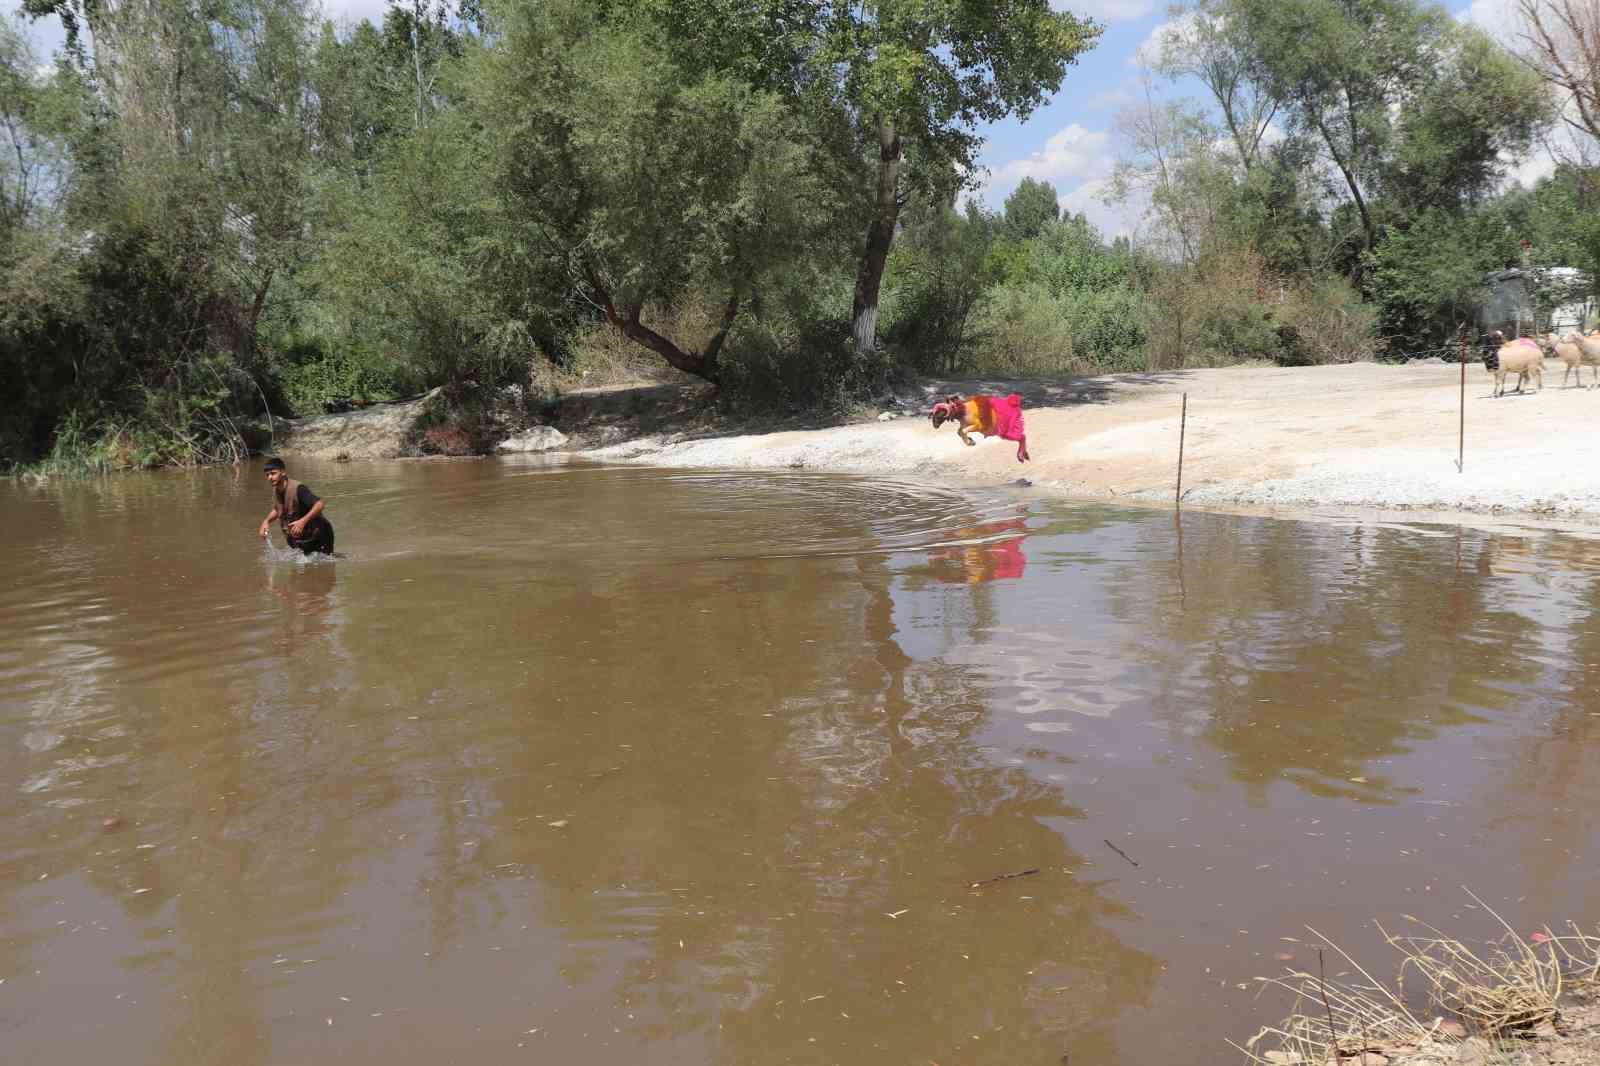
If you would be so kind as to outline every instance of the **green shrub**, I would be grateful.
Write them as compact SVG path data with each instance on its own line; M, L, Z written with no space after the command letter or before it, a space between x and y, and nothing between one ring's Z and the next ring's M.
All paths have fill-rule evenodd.
M1271 309L1237 293L1229 293L1203 309L1197 323L1195 346L1203 361L1226 363L1260 359L1277 360L1283 345Z
M386 359L351 345L325 346L311 342L301 342L288 351L279 375L283 394L295 414L303 416L323 413L335 401L371 402L391 399L408 391L413 375Z
M1351 362L1372 357L1377 341L1377 309L1361 300L1360 295L1343 278L1326 277L1290 290L1275 310L1282 349L1277 358L1280 365L1314 365Z
M974 373L1033 377L1141 369L1144 337L1143 295L1130 287L1102 289L1081 288L1054 295L1042 285L1007 285L989 291L975 314L973 353L968 365Z
M848 320L818 320L784 321L764 320L749 324L731 336L719 359L723 397L747 405L789 411L809 411L836 416L886 386L892 366L891 357L884 349L862 355L854 350Z
M1075 349L1085 363L1100 370L1126 371L1143 368L1142 350L1146 339L1143 323L1144 294L1126 286L1112 288L1071 292L1062 297L1059 302L1073 336Z
M989 291L975 316L975 343L970 365L974 372L984 375L1039 377L1083 372L1089 368L1085 360L1076 358L1073 332L1067 316L1054 298L1042 287L1008 285Z

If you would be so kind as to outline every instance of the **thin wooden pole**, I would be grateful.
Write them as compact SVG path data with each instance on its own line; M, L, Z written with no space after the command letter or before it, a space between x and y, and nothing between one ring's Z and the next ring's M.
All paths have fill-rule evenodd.
M1186 425L1187 393L1182 393L1182 408L1180 422L1180 444L1178 460L1177 481L1175 492L1175 505L1181 507L1182 489L1182 474Z
M1465 328L1459 333L1460 363L1461 368L1460 379L1460 385L1458 443L1458 472L1464 473L1464 426L1465 394L1467 355L1467 344Z

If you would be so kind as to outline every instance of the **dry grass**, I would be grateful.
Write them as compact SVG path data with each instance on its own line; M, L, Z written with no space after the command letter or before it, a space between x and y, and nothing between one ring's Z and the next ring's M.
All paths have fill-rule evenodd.
M1307 927L1326 949L1349 967L1330 980L1321 970L1324 949L1318 948L1319 973L1292 971L1280 977L1257 978L1263 985L1287 990L1295 997L1291 1015L1280 1025L1263 1028L1241 1048L1254 1063L1326 1063L1337 1060L1361 1064L1369 1052L1393 1057L1398 1051L1448 1047L1471 1035L1493 1039L1526 1031L1558 1019L1563 994L1576 990L1592 990L1600 979L1600 936L1588 934L1572 923L1562 935L1547 929L1524 937L1470 890L1467 895L1505 931L1499 940L1474 948L1409 915L1405 917L1424 932L1398 937L1379 927L1387 942L1403 956L1393 987L1379 980L1324 935Z
M669 367L661 357L625 337L616 329L603 323L596 323L584 329L573 339L569 366L562 368L541 360L534 367L530 384L540 393L557 394L583 388L595 388L683 380L685 376ZM644 317L645 324L672 340L687 351L702 351L717 330L719 312L697 303L689 303L663 311L653 311Z
M607 387L647 380L669 369L659 357L624 337L616 329L599 323L584 330L573 339L570 364L563 368L542 360L534 366L531 383L538 393L557 394L581 388Z

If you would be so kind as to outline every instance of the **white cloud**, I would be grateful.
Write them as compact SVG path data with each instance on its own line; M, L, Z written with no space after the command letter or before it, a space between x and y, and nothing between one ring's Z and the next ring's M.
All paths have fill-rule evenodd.
M1458 20L1478 26L1501 43L1507 45L1514 44L1521 25L1520 18L1515 11L1511 0L1474 0L1469 6L1455 15Z
M1142 190L1134 190L1127 200L1113 203L1106 200L1111 184L1109 177L1093 179L1085 182L1057 199L1063 214L1071 213L1084 215L1108 241L1117 237L1132 237L1136 235L1140 220L1148 206L1148 194Z
M991 188L1009 187L1028 177L1040 180L1055 181L1066 178L1091 176L1109 171L1111 163L1110 148L1110 135L1108 131L1091 131L1077 123L1072 123L1049 138L1043 149L1024 158L1006 162L993 169L990 181Z
M1556 166L1556 161L1546 148L1541 147L1519 162L1507 160L1509 165L1506 174L1506 185L1515 183L1530 189L1540 180L1554 173Z
M1160 60L1165 43L1170 39L1181 40L1192 32L1195 16L1193 12L1187 12L1174 19L1169 19L1157 24L1129 56L1126 62L1129 66L1151 68Z
M1087 16L1106 23L1135 20L1149 15L1156 7L1155 0L1051 0L1051 7L1057 11L1064 11L1081 16Z
M13 0L1 10L8 10L18 17L25 35L42 58L52 56L65 45L65 31L56 15L50 15L35 19L22 14L21 0ZM387 0L324 0L321 9L322 16L338 24L353 23L366 19L380 26L388 6Z
M376 26L381 25L388 6L386 0L324 0L322 7L323 16L339 24L347 22L352 24L364 20L370 21Z
M1085 109L1093 111L1115 111L1135 102L1138 98L1134 91L1135 82L1130 78L1119 84L1103 90L1089 97L1084 104Z
M64 31L57 16L51 15L36 19L23 14L21 0L16 0L5 8L12 16L20 27L22 33L40 59L50 57L63 46L65 36Z

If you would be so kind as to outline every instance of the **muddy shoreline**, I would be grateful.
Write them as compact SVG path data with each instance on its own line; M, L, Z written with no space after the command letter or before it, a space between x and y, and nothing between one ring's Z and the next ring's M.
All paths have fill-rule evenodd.
M813 470L898 476L975 486L1007 486L1024 479L1032 491L1073 498L1171 506L1176 490L1179 436L1183 435L1183 506L1200 509L1295 517L1518 524L1560 528L1600 526L1600 390L1550 384L1542 392L1496 398L1480 364L1467 365L1464 470L1457 467L1462 392L1460 366L1430 360L1401 366L1367 364L1298 368L1230 368L1072 379L1058 382L932 381L898 391L848 425L753 430L697 417L691 425L667 419L643 434L594 436L580 419L558 423L585 459L679 467ZM950 425L937 432L921 414L938 395L1018 390L1025 398L1032 463L1017 464L1014 445L995 439L964 448ZM1179 419L1188 393L1186 425Z
M806 470L892 477L974 488L1004 488L1071 499L1168 508L1175 502L1181 434L1183 507L1224 513L1343 522L1393 522L1568 530L1600 529L1600 388L1563 387L1554 370L1544 391L1496 398L1480 364L1468 364L1463 398L1461 367L1433 359L1399 366L1368 363L1306 368L1238 367L1037 381L927 380L901 386L834 425L822 425L815 417L731 414L715 402L712 387L685 378L564 393L532 418L505 425L498 451L534 452L605 463L754 470ZM286 455L325 459L386 459L406 456L426 401L290 423L276 446ZM950 424L934 431L924 412L944 395L1014 392L1024 397L1032 462L1019 465L1011 442L980 438L965 448Z

